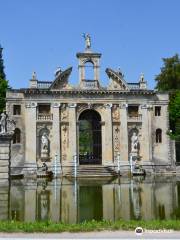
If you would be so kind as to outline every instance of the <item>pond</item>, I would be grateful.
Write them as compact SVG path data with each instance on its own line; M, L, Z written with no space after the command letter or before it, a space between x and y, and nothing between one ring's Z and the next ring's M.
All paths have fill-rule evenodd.
M180 180L176 177L169 177L134 177L133 179L124 177L110 181L100 180L83 180L71 181L66 179L49 181L43 179L33 180L27 179L11 181L11 186L7 187L0 187L0 220L37 221L43 221L50 220L55 222L76 223L86 220L100 220L104 219L114 221L120 219L128 220L133 219L141 219L145 220L158 219L180 219Z

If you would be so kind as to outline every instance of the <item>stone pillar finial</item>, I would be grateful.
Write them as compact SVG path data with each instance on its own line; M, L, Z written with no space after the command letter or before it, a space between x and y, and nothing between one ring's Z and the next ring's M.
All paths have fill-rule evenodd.
M32 80L37 80L37 76L35 71L33 71L32 76Z
M144 73L141 73L140 76L139 82L144 82Z
M139 85L140 89L146 89L147 87L147 83L144 78L144 73L142 73L140 74Z

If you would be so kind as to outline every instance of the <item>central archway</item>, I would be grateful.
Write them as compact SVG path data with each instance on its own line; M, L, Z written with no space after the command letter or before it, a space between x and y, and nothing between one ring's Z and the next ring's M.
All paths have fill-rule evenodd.
M79 117L79 163L82 164L101 164L102 162L102 150L101 129L101 117L99 113L94 110L88 109L82 112Z

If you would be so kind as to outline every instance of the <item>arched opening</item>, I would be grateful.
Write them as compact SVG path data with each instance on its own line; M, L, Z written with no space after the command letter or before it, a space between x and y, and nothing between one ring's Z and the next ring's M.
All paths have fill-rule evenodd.
M160 129L156 129L156 143L161 143L162 141L162 130Z
M13 139L13 144L20 143L21 141L21 132L19 128L16 128L14 132Z
M101 117L99 113L93 110L88 109L82 112L79 117L79 163L82 164L101 164L102 162L102 155L101 126Z
M87 61L84 66L85 68L85 80L94 80L94 65L91 61Z

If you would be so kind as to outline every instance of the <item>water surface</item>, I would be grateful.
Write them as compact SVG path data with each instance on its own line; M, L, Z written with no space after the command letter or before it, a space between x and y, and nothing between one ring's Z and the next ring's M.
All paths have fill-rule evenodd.
M114 221L120 219L128 220L133 219L141 219L145 220L156 219L180 219L180 179L166 176L167 177L153 177L149 178L135 177L133 179L127 178L123 178L110 181L91 180L71 181L66 179L60 180L46 181L45 179L33 180L12 180L10 187L0 187L0 220L4 220L33 221L37 220L42 221L50 220L55 222L76 223L86 220L100 220L104 219Z

